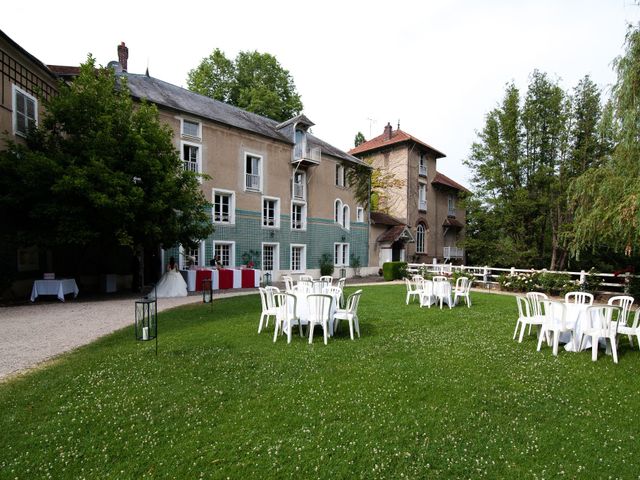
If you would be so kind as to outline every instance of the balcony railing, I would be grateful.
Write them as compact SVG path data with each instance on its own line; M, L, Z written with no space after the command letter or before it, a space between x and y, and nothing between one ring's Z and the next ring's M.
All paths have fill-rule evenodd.
M246 173L246 188L248 189L255 190L259 190L260 188L260 175Z
M304 189L304 185L300 183L294 183L293 186L293 194L294 198L301 199L305 199Z
M419 165L419 175L422 176L427 176L427 166L425 165Z
M303 144L297 144L294 148L294 161L308 161L314 163L320 163L321 159L321 148L319 147L305 148Z
M443 247L443 257L446 258L460 258L464 257L464 249L456 247Z
M189 171L196 173L198 173L198 162L188 161L184 160L186 161L183 161L184 166L184 170Z
M419 210L427 211L427 201L425 200L419 200Z

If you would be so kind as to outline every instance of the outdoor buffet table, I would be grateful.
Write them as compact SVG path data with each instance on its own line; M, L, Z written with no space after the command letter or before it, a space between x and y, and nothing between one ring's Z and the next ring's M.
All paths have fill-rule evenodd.
M189 291L202 291L202 281L205 279L212 279L212 290L239 288L256 288L260 286L261 271L254 269L199 269L194 272L194 278L193 289L188 281L188 287Z
M79 292L75 279L53 279L51 280L35 280L33 286L30 300L34 302L37 297L41 295L56 295L58 299L64 302L65 301L64 296L66 294L73 293L75 299Z

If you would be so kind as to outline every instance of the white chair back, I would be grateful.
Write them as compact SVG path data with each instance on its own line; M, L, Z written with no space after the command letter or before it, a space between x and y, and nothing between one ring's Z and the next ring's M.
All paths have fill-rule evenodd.
M323 294L311 294L307 296L309 321L320 322L320 323L329 322L330 319L331 309L334 299L331 295Z
M360 289L353 293L347 298L346 305L346 311L351 314L357 315L357 310L362 290Z
M444 282L448 281L447 277L443 276L434 276L432 280L436 283L439 282Z
M313 277L310 275L300 275L299 280L300 281L313 282Z
M573 291L575 292L570 292L565 295L565 303L581 304L588 305L593 305L594 298L592 294L585 292Z
M543 313L543 309L542 302L549 299L546 294L539 292L527 292L526 297L529 301L531 305L531 309L534 316L542 317Z
M613 305L598 305L596 306L589 306L587 309L587 314L592 326L601 330L603 336L608 337L615 336L620 318L621 312L621 308Z
M467 289L467 284L469 283L469 279L466 277L460 277L456 279L455 289L455 293L456 292L464 293Z
M519 318L531 318L531 312L529 300L525 297L517 294L516 299L517 305Z
M331 276L321 276L319 280L323 288L330 286L332 286L333 282L333 277Z
M314 292L313 291L313 283L312 281L304 280L300 280L297 282L298 292L302 291L310 293Z
M280 292L279 288L271 286L269 286L264 288L265 292L266 299L266 303L269 310L275 308L274 297L275 294L280 293Z
M290 276L283 276L282 278L285 284L285 291L288 292L292 291L293 287L294 287L293 278Z
M345 284L346 282L346 278L343 277L338 280L337 285L339 288L344 289Z
M629 314L632 306L634 302L634 298L630 296L613 296L608 301L608 305L618 306L621 309L620 314L619 325L623 326L627 326Z
M265 289L261 287L259 287L259 293L260 295L262 312L266 312L268 309L267 299L267 295Z

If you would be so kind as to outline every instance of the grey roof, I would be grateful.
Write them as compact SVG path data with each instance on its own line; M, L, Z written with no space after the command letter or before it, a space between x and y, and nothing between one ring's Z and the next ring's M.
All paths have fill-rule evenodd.
M313 125L306 116L300 115L284 122L280 123L274 120L196 93L183 88L146 75L127 73L122 73L126 77L131 94L137 99L145 99L149 102L254 133L293 145L294 138L290 129L297 122ZM315 146L320 146L323 155L328 155L351 162L369 166L365 162L323 141L308 133L308 142Z

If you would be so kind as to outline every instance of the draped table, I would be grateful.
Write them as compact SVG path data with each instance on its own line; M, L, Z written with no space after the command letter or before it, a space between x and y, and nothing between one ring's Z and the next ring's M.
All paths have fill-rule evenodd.
M253 269L200 269L195 271L194 291L202 291L202 281L205 279L212 279L212 290L239 288L256 288L260 286L261 271ZM189 290L192 291L191 287L188 283Z
M58 299L63 302L65 301L64 296L66 294L73 293L75 299L79 292L75 279L55 279L51 280L35 280L33 286L30 300L34 302L39 295L56 295Z

